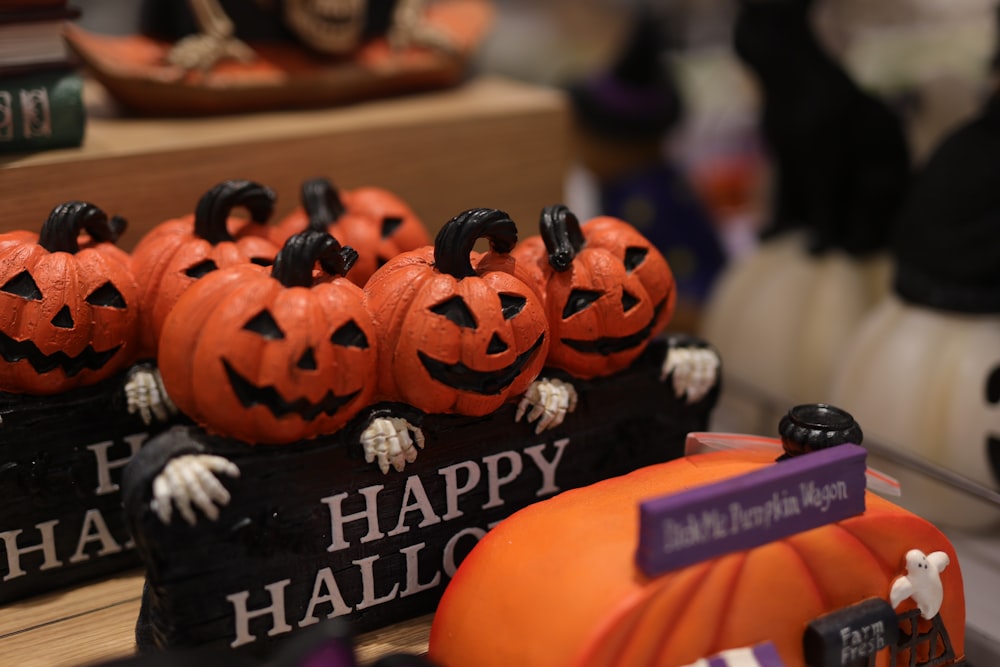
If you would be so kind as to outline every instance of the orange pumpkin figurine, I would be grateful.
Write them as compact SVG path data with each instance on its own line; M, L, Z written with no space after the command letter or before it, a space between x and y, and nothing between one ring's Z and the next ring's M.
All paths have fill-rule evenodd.
M676 296L673 275L661 253L627 222L608 216L596 217L583 226L566 206L557 205L544 208L540 221L540 235L524 240L512 254L530 272L544 296L552 333L548 364L565 370L575 377L585 379L607 375L628 367L641 353L651 339L665 328L673 312Z
M15 393L48 395L99 382L124 369L134 360L138 348L139 290L131 269L128 254L113 245L127 224L121 217L110 218L95 205L75 200L55 207L38 234L20 231L0 235L0 354L0 390Z
M270 265L279 248L267 238L270 228L265 224L273 213L275 195L270 189L251 181L229 180L216 185L199 200L195 213L161 223L142 239L133 252L133 264L141 290L141 314L142 354L153 356L156 352L160 334L167 316L181 294L198 279L218 269L242 263ZM250 212L250 220L230 215L235 207L244 207Z
M574 214L563 204L544 208L540 217L540 235L525 239L513 252L517 273L531 283L544 301L551 330L551 342L546 366L578 379L600 378L622 370L632 364L669 322L677 297L672 271L659 251L627 222L608 216L599 216L582 225ZM698 401L715 384L718 365L717 355L705 345L686 337L672 337L668 357L664 362L663 377L672 376L677 395L686 394L688 402ZM577 394L571 383L547 376L531 386L516 417L537 421L537 432L558 426L575 407Z
M459 566L437 608L429 641L429 658L445 667L518 665L524 667L672 667L731 663L702 657L767 641L774 644L782 664L791 667L846 665L964 665L965 605L962 576L954 547L933 524L858 486L857 468L840 473L821 469L826 462L858 454L857 444L842 444L797 458L803 466L774 460L783 444L774 438L722 434L728 450L690 455L556 495L515 512L484 536ZM808 425L822 447L840 441L838 430L820 422ZM811 418L831 413L836 421L846 414L828 406L801 406ZM861 622L861 607L878 609L877 623ZM674 508L666 513L649 511L651 502ZM808 473L781 477L790 464ZM661 558L654 569L647 567L651 551ZM758 665L757 661L745 656L731 664ZM719 436L710 433L689 435L690 441ZM838 515L837 502L854 508ZM782 428L786 435L799 427Z
M307 228L330 232L341 244L358 250L359 258L350 275L352 282L363 287L374 272L395 255L429 245L431 240L422 222L405 202L390 191L377 187L361 187L350 190L337 189L327 178L317 178L304 182L301 191L301 206L280 222L274 231L273 237L280 245L289 236Z
M514 262L510 254L518 238L515 223L503 211L481 208L463 212L444 225L432 246L396 256L374 275L365 287L366 303L374 318L380 352L378 378L379 394L387 400L402 401L425 413L452 413L478 417L493 412L509 400L524 393L544 364L549 344L549 330L541 301L531 287L513 274ZM387 470L390 463L400 469L417 455L408 433L414 430L420 443L420 430L402 419L390 425L377 421L373 439L365 440L366 457ZM489 239L490 251L480 254L471 251L479 238ZM381 443L394 441L388 451Z
M343 248L327 233L310 230L291 237L278 254L271 270L245 262L214 272L199 281L180 297L165 323L158 351L164 386L178 407L207 430L250 443L282 444L335 432L371 400L375 387L376 355L374 326L364 306L362 290L344 277L357 257L351 248ZM316 263L323 270L318 278L313 274Z

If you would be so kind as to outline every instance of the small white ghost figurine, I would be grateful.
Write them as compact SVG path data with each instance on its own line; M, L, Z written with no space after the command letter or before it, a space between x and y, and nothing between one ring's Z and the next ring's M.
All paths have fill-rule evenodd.
M911 598L915 601L924 619L931 619L938 614L943 598L943 586L939 574L950 564L950 558L945 552L937 551L927 555L917 549L908 550L905 558L907 574L898 577L893 583L890 593L890 603L894 609L904 600Z

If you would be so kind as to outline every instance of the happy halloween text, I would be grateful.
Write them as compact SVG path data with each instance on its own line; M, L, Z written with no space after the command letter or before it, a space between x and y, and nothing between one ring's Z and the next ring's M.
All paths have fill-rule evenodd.
M0 568L5 560L6 568L0 583L85 562L119 553L134 547L117 508L114 516L106 516L99 507L91 507L80 512L73 512L60 517L17 528L0 525L0 543L6 558L0 558ZM120 440L107 440L85 446L86 454L81 454L81 466L94 465L96 487L79 490L94 499L120 495L118 480L122 469L137 453L149 436L145 432L126 436ZM122 449L127 444L128 454L114 454ZM75 545L71 553L63 550L71 544ZM8 499L9 502L29 502L26 500ZM74 489L62 489L62 493L73 493ZM114 507L117 503L105 503L104 507Z
M321 567L314 572L311 583L285 578L254 589L244 590L225 596L233 611L233 639L230 645L236 647L255 642L259 636L251 631L250 622L261 618L254 627L272 637L331 618L371 608L443 586L456 570L461 556L493 526L469 526L467 520L445 540L436 539L431 543L420 539L419 530L448 523L469 513L505 507L509 500L504 489L519 489L509 496L521 498L530 490L518 487L519 478L533 468L541 474L540 484L530 492L536 499L557 494L556 473L570 439L566 438L550 443L499 452L474 460L464 460L436 470L443 485L414 474L405 479L401 500L388 499L383 483L321 497L322 511L329 516L330 538L326 551L332 554L354 549L372 554L350 561L351 568ZM380 541L411 532L410 517L419 518L413 540L393 553L378 553ZM303 612L287 605L288 589L304 584L311 586L311 594ZM380 567L387 558L402 557L402 570ZM364 528L360 537L348 538L344 528L348 526ZM427 489L436 488L440 496L433 503ZM427 554L431 555L435 567L427 567ZM345 510L346 503L361 510Z

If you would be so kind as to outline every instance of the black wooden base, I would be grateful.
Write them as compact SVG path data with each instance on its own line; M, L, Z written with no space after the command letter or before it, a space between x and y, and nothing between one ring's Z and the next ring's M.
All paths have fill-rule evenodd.
M125 403L123 374L102 383L55 396L40 397L0 393L0 547L0 604L67 586L137 565L140 561L131 544L123 517L119 484L124 466L146 440L151 429L136 415L129 415Z
M152 480L172 456L192 450L174 431L152 440L125 472L126 511L148 578L136 634L141 649L202 645L245 647L246 652L265 655L277 640L330 616L347 615L355 631L362 632L432 611L457 565L489 527L518 509L552 494L682 455L686 433L705 428L719 388L695 405L684 404L658 376L666 345L657 342L630 370L598 381L577 383L579 407L559 428L535 436L533 425L514 422L515 405L507 405L485 419L430 414L421 420L427 445L404 471L382 474L374 464L365 463L357 436L367 416L333 436L287 446L253 446L194 433L199 450L226 457L240 467L239 479L223 478L233 497L214 523L203 517L194 528L177 517L165 527L150 510Z

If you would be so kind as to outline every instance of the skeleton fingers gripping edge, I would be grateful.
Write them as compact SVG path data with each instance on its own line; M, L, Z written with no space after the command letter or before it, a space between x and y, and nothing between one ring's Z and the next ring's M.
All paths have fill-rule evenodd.
M153 497L149 506L163 524L169 525L173 517L174 506L185 521L192 526L196 525L198 519L196 510L200 510L211 521L218 520L220 508L226 506L232 497L219 478L222 474L237 479L240 475L239 467L222 456L202 454L186 454L170 460L153 481Z
M376 462L383 474L388 472L390 465L397 471L402 471L407 463L412 463L417 459L418 449L424 447L424 436L421 428L412 424L404 418L379 416L372 419L360 436L366 462Z
M166 422L173 415L177 413L177 409L167 393L158 369L148 364L139 364L132 367L128 372L124 388L128 414L138 413L147 426L156 421Z
M573 385L555 378L544 378L532 382L518 406L515 416L515 422L519 422L525 415L529 423L537 420L535 433L539 434L548 428L555 428L562 424L567 414L574 412L578 401L578 395Z
M688 405L696 403L706 396L718 383L720 362L718 354L714 349L703 344L690 344L671 342L661 367L660 381L671 380L675 395L679 398L683 398Z

